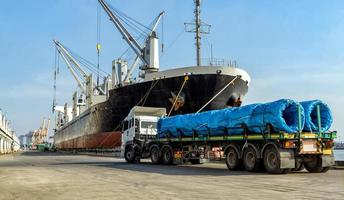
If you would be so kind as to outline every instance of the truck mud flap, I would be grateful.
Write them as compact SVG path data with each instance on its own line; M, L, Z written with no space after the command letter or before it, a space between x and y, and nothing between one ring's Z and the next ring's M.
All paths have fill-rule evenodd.
M295 162L294 151L290 149L279 149L280 163L280 168L284 169L287 168L295 168Z
M321 157L322 163L322 167L329 167L335 165L335 160L333 156L331 155L322 155Z

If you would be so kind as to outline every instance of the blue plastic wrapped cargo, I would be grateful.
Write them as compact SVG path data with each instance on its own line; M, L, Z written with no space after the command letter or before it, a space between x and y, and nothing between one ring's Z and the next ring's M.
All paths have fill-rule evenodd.
M287 99L284 99L273 102L264 104L254 104L245 106L238 108L230 108L193 114L178 115L171 117L160 119L158 123L158 129L159 137L177 137L181 135L186 136L191 136L195 133L199 136L203 136L208 135L215 136L227 134L232 135L243 133L242 125L246 125L251 132L262 133L265 129L267 124L271 124L274 128L275 131L283 131L289 133L299 132L299 127L303 128L305 119L304 110L300 104L292 100ZM299 124L299 113L298 109L300 109L300 120L301 124Z
M195 132L199 135L208 135L211 130L211 127L216 128L226 127L225 109L221 110L216 110L193 114L178 115L161 119L159 120L158 125L158 130L160 134L166 136L168 135L172 137L176 137L182 134L185 136L192 136Z
M231 135L243 133L243 125L247 125L250 118L250 116L254 109L258 104L254 104L236 108L229 108L218 110L208 111L200 113L192 114L178 115L161 119L158 123L158 131L160 137L177 137L181 135L186 136L191 136L196 133L199 136L208 136L206 135L217 136L227 134L227 133Z
M239 134L243 133L244 131L244 127L245 127L249 126L249 122L252 114L256 108L258 106L262 104L251 104L249 105L248 105L240 107L228 109L226 112L226 118L227 122L226 126L228 130L230 135Z
M321 132L328 131L332 124L333 120L332 115L330 109L327 104L326 104L320 100L313 100L309 101L300 102L303 107L305 111L305 122L304 131L310 132L315 131L319 131L317 108L318 105L320 109Z
M282 99L277 101L276 101L259 105L255 108L251 115L248 125L249 130L252 132L260 133L264 131L266 124L271 124L275 131L282 131L288 133L293 133L297 132L304 127L305 119L304 109L302 107L299 103L289 99ZM301 119L300 120L301 124L299 126L299 108L300 110L300 115Z

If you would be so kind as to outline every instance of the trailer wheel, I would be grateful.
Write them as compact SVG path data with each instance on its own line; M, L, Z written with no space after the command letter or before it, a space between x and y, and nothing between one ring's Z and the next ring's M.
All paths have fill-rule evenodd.
M171 148L169 147L171 146L166 146L166 147L162 149L162 160L163 164L169 165L173 163L173 153Z
M299 160L296 160L295 164L295 168L292 169L292 171L296 171L295 172L304 170L305 168L303 162L302 163L301 159L297 159Z
M152 147L151 152L150 150L151 160L153 164L160 164L161 162L161 158L159 154L160 153L158 147Z
M190 159L190 161L189 159L190 163L194 165L199 164L203 164L200 159Z
M246 170L250 172L255 172L259 171L260 167L260 161L256 152L252 147L247 147L244 152L243 158L243 162Z
M304 165L308 172L313 173L318 173L323 172L324 168L322 166L322 162L320 157L316 156L312 156L311 158L304 162ZM325 171L324 171L325 173L328 169Z
M289 173L290 169L281 169L280 166L280 159L278 151L275 147L271 146L269 146L264 152L264 164L265 168L268 173L277 174Z
M331 167L323 167L322 171L320 172L324 173L327 172L330 168Z
M239 156L237 152L238 151L234 151L236 150L232 148L229 148L226 155L226 164L228 169L231 170L237 170L241 168L239 167L243 166L241 164L241 159L240 161Z

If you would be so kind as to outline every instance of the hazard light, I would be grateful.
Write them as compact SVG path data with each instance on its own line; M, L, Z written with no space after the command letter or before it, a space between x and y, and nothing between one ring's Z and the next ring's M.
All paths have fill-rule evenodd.
M284 148L295 148L296 146L297 145L293 142L295 141L285 141L283 145Z

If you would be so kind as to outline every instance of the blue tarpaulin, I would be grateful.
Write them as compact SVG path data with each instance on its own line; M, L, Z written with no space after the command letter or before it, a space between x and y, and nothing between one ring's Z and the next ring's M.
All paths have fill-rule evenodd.
M283 99L269 103L262 104L256 107L251 114L250 119L248 125L250 131L254 132L259 133L263 132L267 124L271 124L273 128L277 131L283 131L289 133L294 133L300 131L300 126L302 130L304 125L305 119L304 111L302 107L299 103L289 99ZM300 109L300 118L301 126L299 124L298 109Z
M220 110L209 111L193 114L178 115L171 117L161 118L158 123L158 131L159 137L176 137L180 135L191 136L194 134L203 135L210 135L214 136L227 134L231 135L243 133L244 129L242 128L244 124L252 132L260 133L265 130L266 124L270 124L274 127L276 131L284 131L288 133L291 133L299 131L298 107L300 109L301 119L301 128L303 128L305 119L304 110L300 104L292 100L287 99L284 99L273 102L264 104L254 104L236 108L228 108Z
M318 121L317 106L319 106L320 110L321 131L323 132L328 130L330 128L333 121L332 116L330 109L327 104L326 104L320 100L310 100L312 101L307 101L301 102L302 107L303 106L305 113L305 122L304 131L310 132L313 131L319 131Z

